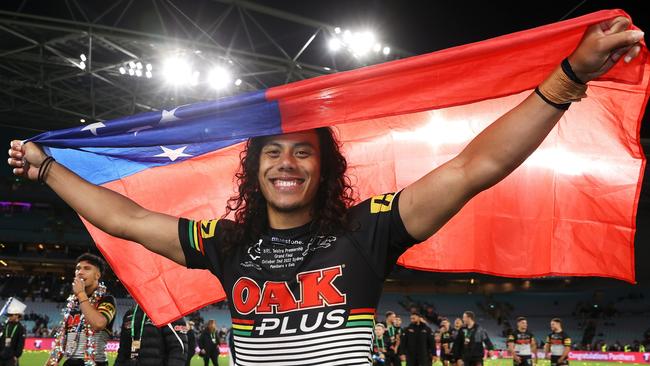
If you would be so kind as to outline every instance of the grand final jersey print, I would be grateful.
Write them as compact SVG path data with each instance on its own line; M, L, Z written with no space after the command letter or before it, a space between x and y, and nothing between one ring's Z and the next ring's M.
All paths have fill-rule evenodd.
M223 220L196 221L179 219L179 235L189 268L208 269L219 278L229 298L229 305L232 318L237 365L370 365L374 315L384 280L402 253L416 242L406 231L398 211L399 194L391 193L373 197L351 208L349 212L350 230L340 234L311 235L309 225L287 230L270 230L259 238L226 254L219 249L222 241L220 228L224 225L234 225L233 221Z

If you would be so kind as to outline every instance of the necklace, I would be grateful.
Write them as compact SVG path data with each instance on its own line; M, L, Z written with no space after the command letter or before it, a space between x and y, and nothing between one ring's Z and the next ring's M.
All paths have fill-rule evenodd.
M72 293L67 299L67 303L65 307L62 311L63 317L55 336L55 342L50 355L50 362L48 366L56 366L64 353L65 341L67 336L66 327L67 322L70 318L73 311L80 306L77 297ZM94 331L89 323L85 322L84 316L81 315L77 334L84 330L86 338L84 354L84 362L85 366L95 366L95 359L96 353ZM90 304L94 306L106 293L106 286L100 282L98 287L88 300Z

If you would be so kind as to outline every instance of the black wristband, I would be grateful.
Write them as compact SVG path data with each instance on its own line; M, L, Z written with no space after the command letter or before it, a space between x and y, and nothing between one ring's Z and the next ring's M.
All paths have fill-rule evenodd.
M561 104L555 103L551 101L545 96L543 95L539 89L540 88L535 88L535 92L543 101L552 106L558 109L566 111L569 107L571 104L571 102Z
M564 73L573 81L580 84L585 85L586 83L581 80L575 73L572 68L568 60L568 58L565 58L561 63L561 67Z
M53 157L49 156L41 163L38 174L38 179L37 177L38 182L43 183L44 183L44 179L50 166L55 160Z

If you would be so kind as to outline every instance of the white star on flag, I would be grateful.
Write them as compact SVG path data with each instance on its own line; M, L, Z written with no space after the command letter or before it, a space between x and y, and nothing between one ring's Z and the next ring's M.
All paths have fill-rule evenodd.
M144 126L131 129L127 131L128 133L133 132L135 137L136 135L137 137L137 133L140 131L153 128L153 126L147 125L148 126Z
M161 118L159 122L160 123L162 124L175 121L181 119L175 116L175 112L178 108L178 107L168 111L163 109L162 112Z
M174 161L180 157L187 157L192 156L192 155L184 153L184 150L188 147L186 146L176 149L170 149L163 146L160 146L163 151L164 152L153 156L156 157L166 157L170 159L172 161Z
M106 127L102 122L97 122L88 125L82 128L81 131L90 130L93 135L96 136L97 136L97 129L101 128Z

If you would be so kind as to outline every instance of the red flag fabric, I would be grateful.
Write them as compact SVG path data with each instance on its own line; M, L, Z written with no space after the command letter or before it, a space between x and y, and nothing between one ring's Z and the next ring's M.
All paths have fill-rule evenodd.
M537 151L520 168L496 186L478 195L433 237L407 251L398 261L401 266L429 271L476 272L510 277L565 276L604 276L634 282L634 242L636 210L645 162L639 139L640 122L649 96L650 64L646 47L631 64L619 63L605 76L588 84L587 99L573 105ZM619 10L609 10L497 38L411 58L271 88L264 93L267 101L277 103L282 133L333 125L340 137L360 199L401 189L459 153L479 132L526 97L575 48L587 26L625 13ZM172 164L145 169L102 184L153 210L194 219L220 218L227 200L235 191L234 175L239 163L241 142ZM163 324L227 296L218 282L208 271L185 269L132 243L116 239L87 224L92 236L120 279L156 324Z

